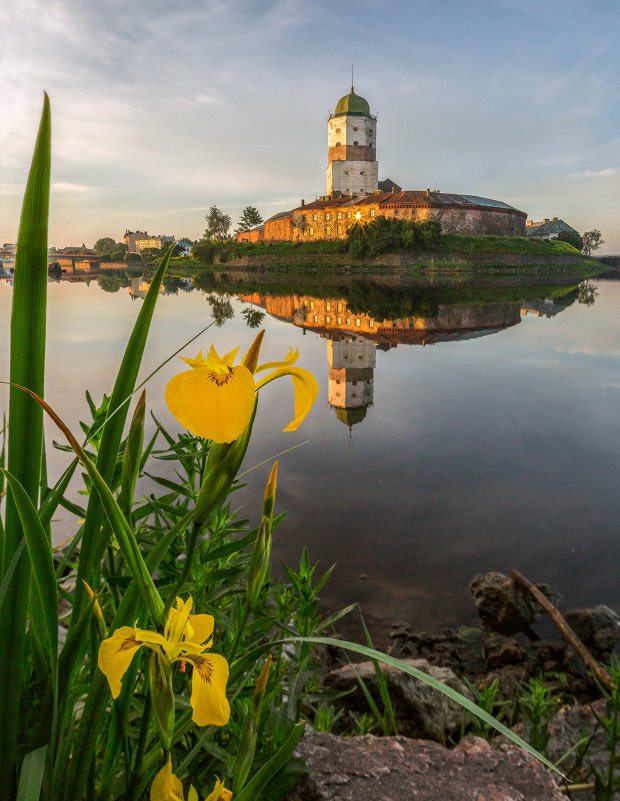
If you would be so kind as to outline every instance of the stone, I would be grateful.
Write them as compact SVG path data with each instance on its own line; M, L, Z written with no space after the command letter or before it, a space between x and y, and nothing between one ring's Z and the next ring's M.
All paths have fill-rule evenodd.
M566 613L565 617L566 621L585 645L598 657L610 655L614 648L618 639L620 620L616 612L604 605L599 605L593 608L573 610Z
M443 742L460 728L463 717L463 710L461 706L422 681L392 666L382 665L399 732L407 736L418 737ZM380 709L382 708L374 666L371 660L341 667L330 672L325 679L325 684L334 690L350 692L338 702L350 709L368 711L368 705L359 686L356 673L362 678ZM466 685L458 679L451 669L432 665L426 659L404 659L402 661L444 683L472 700L472 695Z
M502 634L511 635L528 628L543 611L530 594L521 588L509 577L497 572L487 572L476 576L470 583L470 588L482 622L485 627ZM547 585L536 585L552 603L557 603L559 597L549 589Z
M483 656L485 661L485 665L490 669L499 668L509 665L510 666L524 662L528 655L526 650L514 639L497 634L485 638L483 645Z
M309 772L289 795L287 801L407 801L537 801L567 801L552 776L539 762L511 744L494 748L482 739L471 736L465 738L451 751L437 743L400 737L378 737L371 735L349 738L309 730L300 743L295 755L304 760Z

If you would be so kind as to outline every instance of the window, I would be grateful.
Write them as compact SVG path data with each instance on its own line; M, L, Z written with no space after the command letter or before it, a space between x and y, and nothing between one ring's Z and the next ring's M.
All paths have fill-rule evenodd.
M361 170L360 173L360 175L365 175L365 170Z
M315 307L315 305L314 301L310 301L310 308L312 311Z
M342 146L340 145L342 144L338 141L337 141L335 146L338 147Z
M337 218L338 220L342 219L342 213L340 212L337 213Z
M351 213L349 210L346 214L346 218L349 219L351 218Z
M342 318L339 316L337 319L337 323L340 325L342 322Z
M340 312L342 311L342 305L343 304L339 303L337 305L337 311Z
M411 216L417 216L417 211L416 209L412 209L411 212Z
M310 226L309 229L309 234L311 237L314 233L314 229L313 226Z
M316 315L315 314L313 318L314 322L318 322L318 316Z
M356 140L352 143L355 145L359 145L359 141Z
M359 318L357 320L356 318L356 323L355 323L358 328L361 324L361 322Z
M342 226L340 225L339 224L337 228L338 234L341 234L342 232Z
M397 209L396 208L394 212L395 216L400 216L400 211Z
M349 175L349 171L344 171L344 175Z
M325 322L328 323L332 322L331 321L331 318L328 314L325 318Z
M326 235L330 235L331 233L331 228L330 226L326 226Z
M341 129L340 128L336 128L335 131L336 133L340 133L341 131Z
M353 130L356 131L358 130L358 127L353 127Z
M375 321L371 320L369 322L369 327L373 328L374 326L374 322Z
M371 210L370 211L370 217L374 217L375 215L375 210L373 209Z
M348 326L349 325L351 324L351 318L347 317L347 318L346 322Z
M330 213L326 213L325 215L325 219L328 220L330 220Z
M331 304L328 300L326 303L326 310L329 311L331 310Z
M312 214L314 215L312 217L313 221L317 221L317 214Z

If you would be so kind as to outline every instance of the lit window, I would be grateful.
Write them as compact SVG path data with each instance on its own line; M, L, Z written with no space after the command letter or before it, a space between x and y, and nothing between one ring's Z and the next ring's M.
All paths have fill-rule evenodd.
M399 216L400 215L400 211L397 209L396 208L394 212L395 216Z
M361 218L361 211L357 211L355 217L356 215L356 220L360 220Z
M375 211L374 209L370 211L370 217L374 217L375 215Z
M312 214L314 215L312 217L313 221L317 221L317 214Z
M337 323L340 324L342 323L342 318L339 316L337 319Z
M325 318L325 322L328 323L332 322L331 321L331 318L328 314Z
M310 301L310 309L313 310L315 306L315 305L314 301Z
M330 235L331 233L331 228L330 226L326 226L326 235Z
M330 220L330 213L326 213L325 215L325 219L328 220Z
M361 324L361 323L360 319L356 319L356 323L355 323L358 328Z
M337 219L342 219L342 214L343 213L339 212L337 214Z
M316 315L315 314L313 318L314 322L318 322L318 316Z
M339 224L337 228L338 234L341 234L342 232L342 226L340 225Z
M371 320L369 322L369 327L374 327L374 322L375 321Z
M314 233L314 228L311 226L310 226L309 230L309 234L311 237Z
M342 311L342 305L343 304L339 303L337 305L337 311L340 312Z
M350 325L351 323L351 318L348 317L346 321L347 325Z
M326 302L326 310L330 311L331 309L331 304L328 300L328 302Z
M346 218L349 219L351 218L351 213L350 211L346 213Z

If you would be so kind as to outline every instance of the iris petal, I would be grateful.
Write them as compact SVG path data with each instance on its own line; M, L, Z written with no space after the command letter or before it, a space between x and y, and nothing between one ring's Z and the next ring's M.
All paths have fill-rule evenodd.
M129 666L137 650L142 646L143 642L136 638L136 631L133 627L123 626L116 630L111 637L106 639L101 643L98 654L98 665L108 680L111 692L113 698L117 698L121 690L121 680Z
M218 374L207 368L196 368L177 375L170 381L166 389L165 400L171 412L183 426L199 436L222 443L234 441L246 428L253 412L255 399L253 377L248 369L239 364L226 374Z
M226 687L229 671L228 664L225 658L218 654L210 653L196 656L186 654L185 659L193 665L192 678L192 690L190 701L193 711L192 719L198 726L213 725L221 726L227 724L230 716L230 709L226 694Z
M293 349L291 346L286 358L282 361L267 362L258 366L255 371L257 373L267 369L289 367L296 363L299 358L299 353L297 348Z
M172 771L171 758L169 755L168 761L164 767L159 771L152 783L150 793L150 801L183 801L184 796L182 784Z
M190 615L189 620L189 626L191 626L192 632L191 638L188 634L187 629L185 634L186 641L197 645L201 645L208 642L212 638L214 627L214 619L212 615L204 614Z
M283 431L295 431L309 412L318 394L318 385L313 375L306 370L299 368L291 368L289 367L276 370L268 375L256 384L257 390L268 383L281 377L287 375L291 375L295 392L295 417Z

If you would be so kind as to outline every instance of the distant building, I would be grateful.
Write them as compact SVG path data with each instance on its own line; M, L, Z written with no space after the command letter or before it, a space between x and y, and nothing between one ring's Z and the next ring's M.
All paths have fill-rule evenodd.
M556 217L551 219L547 218L539 222L531 220L527 220L526 225L526 234L527 238L540 240L545 239L556 239L560 233L567 232L572 232L578 236L578 232L564 221Z
M160 249L174 241L174 236L160 235L153 236L149 235L146 235L142 237L134 239L136 250L135 252L139 252L146 249Z
M378 180L378 162L376 158L376 133L377 117L372 115L367 101L356 94L351 86L351 92L340 99L327 123L328 133L327 194L307 204L303 199L297 208L271 216L262 226L237 235L238 241L309 241L313 239L337 239L346 237L348 230L356 221L367 222L378 216L420 221L432 219L440 222L444 233L484 235L524 236L527 214L503 202L475 195L445 193L432 189L405 191L391 179Z

